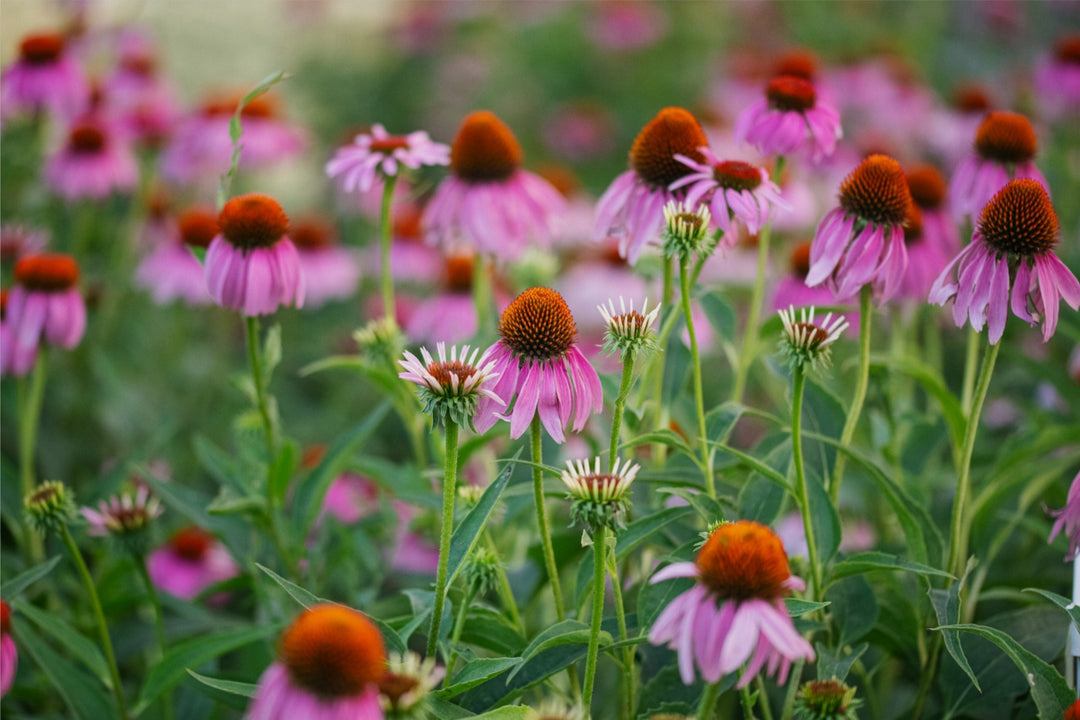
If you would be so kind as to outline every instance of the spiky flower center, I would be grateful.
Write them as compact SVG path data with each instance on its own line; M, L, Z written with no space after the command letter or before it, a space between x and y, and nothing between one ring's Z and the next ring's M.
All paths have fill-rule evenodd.
M1080 65L1080 34L1073 34L1065 37L1058 41L1055 48L1055 57L1059 62L1077 65Z
M216 213L204 207L191 207L179 215L178 222L179 231L182 242L190 246L206 248L220 231Z
M983 158L1003 163L1022 163L1032 160L1037 150L1037 139L1029 120L1024 115L1008 112L991 112L986 116L976 133L975 146L977 153Z
M790 51L777 61L774 68L774 76L787 76L800 78L812 83L817 73L818 59L811 51L798 49Z
M721 598L741 600L756 598L771 600L785 596L789 593L783 584L790 576L787 557L780 540L768 527L752 521L739 521L721 524L713 531L699 552L695 563L701 580Z
M155 74L157 66L156 58L152 55L144 52L139 52L126 55L121 58L119 63L121 68L130 73L144 77L151 77Z
M977 224L984 241L1001 254L1015 254L1028 257L1039 255L1049 251L1059 240L1059 223L1056 213L1044 188L1036 180L1020 179L1010 182L996 194L982 210Z
M38 506L53 503L62 497L63 493L63 488L58 483L52 482L46 482L37 487L28 497L27 504L33 506Z
M211 534L197 527L191 526L178 531L170 540L169 544L174 553L184 560L194 563L202 561L212 545L214 538Z
M370 151L387 155L391 155L395 150L406 149L410 146L408 140L405 136L396 135L392 135L387 137L379 139L372 139L368 147Z
M253 193L233 198L226 203L219 214L218 222L224 237L231 245L245 250L272 246L277 243L288 230L289 220L281 206L277 201L266 195Z
M812 350L818 347L828 339L828 333L821 327L812 323L802 321L793 323L793 328L801 333L801 336L806 338L806 346L808 350Z
M289 229L289 238L297 248L306 250L315 251L327 249L336 245L336 229L332 223L320 217L307 217L293 224Z
M842 183L840 189L839 204L846 211L868 222L897 226L904 222L911 199L905 176L897 160L884 155L872 155L861 162Z
M909 206L907 215L904 226L904 241L909 245L916 243L923 238L923 218L921 210L916 203L912 202Z
M815 107L816 103L816 91L813 85L804 78L790 75L781 75L770 80L766 88L766 96L771 108L785 112L804 112Z
M430 363L427 367L428 372L448 391L453 388L453 377L456 376L459 387L467 379L475 374L479 370L474 366L460 360L452 360L450 361L441 361Z
M802 242L795 247L790 256L790 264L792 273L801 279L805 279L809 272L810 266L810 260L811 242Z
M921 209L934 210L940 208L945 201L947 185L944 177L936 168L930 165L920 165L911 170L906 177L910 193L914 201Z
M79 277L79 269L77 263L71 256L63 254L40 254L23 257L16 264L14 272L16 282L29 290L48 292L58 292L67 290L75 285Z
M687 110L677 107L663 108L639 133L632 144L629 156L630 166L643 181L656 188L666 189L671 183L694 171L673 157L677 154L681 154L699 163L704 162L704 158L699 149L709 143L697 119Z
M293 681L322 698L329 699L359 695L368 685L378 682L383 676L385 664L385 649L382 637L375 625L362 614L344 606L329 604L322 604L311 607L299 616L283 635L280 643L279 654Z
M214 96L203 103L202 114L209 117L220 116L230 116L234 114L244 96L236 94ZM242 117L249 118L259 118L268 119L276 117L278 113L276 101L265 94L248 101L241 110Z
M724 161L716 164L713 169L713 175L715 180L722 188L740 191L752 191L761 185L762 180L760 170L753 165L745 162L734 161Z
M845 712L852 696L851 689L844 684L836 680L815 680L807 683L801 690L803 702L807 708L822 717L828 717L834 714Z
M474 263L474 257L470 254L456 254L446 258L446 283L449 290L455 293L467 293L471 291L473 285Z
M23 61L32 65L45 65L55 62L63 52L66 41L62 35L53 33L43 33L29 36L22 40L20 47L20 55Z
M69 132L68 145L70 151L76 154L94 155L99 153L106 147L107 137L101 128L94 124L84 123L76 126Z
M467 116L459 129L451 147L450 166L456 176L469 182L485 182L506 180L521 166L523 155L521 147L511 129L490 111L476 111Z
M544 361L561 357L570 349L576 339L576 325L568 305L559 293L549 288L536 287L524 290L506 309L500 318L499 332L503 341L517 357Z

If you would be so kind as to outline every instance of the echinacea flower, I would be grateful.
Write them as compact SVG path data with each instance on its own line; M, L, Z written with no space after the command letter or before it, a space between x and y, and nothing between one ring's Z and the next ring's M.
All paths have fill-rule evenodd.
M250 316L274 313L280 305L302 307L305 294L305 282L296 248L286 235L289 220L281 206L272 197L254 193L236 197L226 202L217 219L221 232L211 242L205 257L206 282L212 298L217 304Z
M312 606L303 612L282 635L278 648L278 657L261 676L246 717L250 720L383 720L384 716L379 700L378 682L383 675L386 664L385 644L378 628L363 614L344 606L326 603Z
M405 360L399 360L399 364L406 370L398 376L419 386L418 393L426 413L431 414L436 424L443 425L449 420L460 426L470 426L477 416L479 404L486 402L504 405L504 401L492 390L493 381L498 377L490 349L478 358L479 349L473 349L471 355L469 345L463 346L459 354L456 346L452 346L448 356L444 343L437 343L438 361L433 358L426 348L421 348L422 361L410 352L404 352Z
M789 272L778 281L773 290L771 309L776 312L790 307L827 306L842 304L831 289L823 285L810 287L805 282L810 266L811 242L805 241L795 245L791 252L789 260ZM851 326L857 331L858 327L858 312L844 314Z
M943 175L933 165L919 165L908 171L906 177L913 203L920 209L923 240L933 245L946 255L951 256L960 250L960 240L958 228L948 209L947 183Z
M602 527L614 530L625 527L625 520L630 507L629 488L641 467L629 461L616 460L609 472L601 472L601 459L596 456L591 468L588 460L568 461L567 468L562 471L561 479L568 490L568 497L571 501L571 519L576 523L581 522L591 534Z
M804 78L787 75L772 78L766 87L764 95L742 112L736 120L734 134L737 142L747 142L764 155L791 155L804 146L808 149L812 161L816 163L832 155L842 132L839 114L831 105L821 101L813 84Z
M1073 33L1060 38L1055 45L1052 54L1043 60L1035 70L1034 79L1038 104L1050 117L1055 118L1065 115L1075 116L1080 113L1080 33Z
M18 651L11 633L11 627L10 608L7 602L0 600L0 697L6 695L14 681L18 663Z
M778 311L783 327L780 343L781 352L791 365L801 370L809 366L817 368L827 367L830 361L831 346L849 326L846 318L828 313L820 323L814 323L815 307L801 307L798 319L794 307Z
M25 37L21 42L19 58L0 75L0 115L6 118L22 114L34 114L46 111L63 118L71 118L85 109L89 98L89 85L80 64L65 51L65 36L55 33L40 33Z
M777 683L783 686L793 661L815 659L812 647L796 630L782 600L794 590L802 590L805 586L802 580L790 574L787 557L779 538L767 527L751 521L725 522L714 529L693 562L674 563L655 573L650 582L655 583L676 578L695 578L695 584L668 604L649 631L649 643L667 645L677 652L680 677L686 685L693 684L695 664L706 682L714 683L749 661L735 687L740 689L750 683L764 666L770 675L778 672Z
M1033 162L1037 149L1037 138L1029 120L1022 114L1009 112L989 112L977 130L974 145L974 154L967 157L957 166L950 183L949 192L952 211L957 221L969 217L974 221L991 198L1012 179L1033 179L1049 192L1049 188L1042 174Z
M699 148L707 145L707 140L699 122L689 111L678 107L668 107L661 110L636 136L629 154L629 169L615 179L597 202L593 239L601 242L610 237L618 238L619 255L635 265L647 243L658 240L664 220L663 209L668 202L683 200L685 190L670 190L672 184L693 173L693 169L675 158L679 155L697 162L706 161Z
M700 147L700 152L706 162L700 162L682 155L675 155L676 159L695 171L672 183L670 189L686 188L685 203L691 207L702 201L709 205L715 223L727 235L735 225L741 225L750 235L755 235L767 224L778 208L786 208L787 204L782 200L779 187L769 179L768 172L764 169L739 160L721 160L707 147Z
M331 178L337 178L343 192L364 194L373 190L384 178L398 176L401 167L416 170L424 166L444 166L450 162L450 149L447 145L433 141L426 131L417 131L404 135L392 135L380 124L376 124L367 132L358 133L351 144L338 149L333 157L326 165L326 173Z
M29 372L36 360L41 341L67 349L73 349L82 338L86 323L86 307L76 285L79 275L78 265L71 256L60 254L25 255L15 266L15 286L8 295L4 324L8 329L7 341L0 348L0 373L22 376Z
M857 720L856 709L861 705L861 701L855 698L856 689L832 677L827 680L815 680L805 683L800 689L796 699L794 719L799 720Z
M948 264L934 283L929 295L929 302L941 305L954 298L953 317L957 327L963 326L966 317L977 332L988 326L990 343L995 344L1002 338L1010 306L1014 315L1033 325L1041 322L1044 343L1053 335L1057 324L1060 299L1075 310L1080 306L1080 282L1056 255L1052 249L1059 239L1059 221L1043 185L1034 179L1010 180L982 210L970 243Z
M1063 530L1069 542L1069 559L1074 559L1080 549L1080 472L1071 483L1068 493L1065 507L1060 509L1047 511L1055 520L1047 542L1052 542Z
M117 66L105 80L103 86L105 103L110 114L115 115L127 136L143 146L153 148L161 146L171 134L179 115L175 90L158 70L158 61L154 41L142 31L130 30L120 36Z
M450 250L466 247L507 260L518 258L530 241L548 245L559 217L565 206L565 201L555 188L538 176L522 169L522 150L512 131L491 111L476 111L466 117L456 135L450 150L450 175L442 181L425 208L422 222L426 237L432 242Z
M136 284L149 292L156 303L165 304L178 300L192 306L206 305L213 302L207 287L204 268L193 253L192 248L206 249L220 232L217 213L208 207L192 206L179 214L175 221L175 233L153 249L138 265L135 276Z
M898 296L921 304L925 301L934 282L949 261L949 256L935 243L926 238L925 233L924 216L918 205L913 202L909 205L907 218L904 228L904 241L908 259L907 266L902 278Z
M142 533L153 519L161 515L163 508L158 497L151 495L147 485L139 485L133 494L129 492L112 496L107 500L101 500L96 510L90 507L82 507L79 511L88 524L87 535L100 537L113 536L122 538Z
M44 171L45 182L54 193L69 201L84 199L104 200L114 193L130 193L135 189L138 179L138 166L134 155L124 139L100 120L86 118L74 124L68 134L66 144L55 154L46 160Z
M860 163L840 185L839 206L828 212L818 226L811 248L810 267L806 280L807 285L814 286L824 283L841 299L846 299L860 290L864 285L872 283L880 302L887 301L897 292L907 263L903 229L911 199L904 173L896 160L884 155L872 155Z
M420 302L411 315L405 329L406 335L412 340L418 342L445 342L454 343L468 340L476 334L478 326L478 316L475 302L472 295L473 278L476 259L472 252L460 252L446 256L444 287L442 291Z
M631 298L628 310L624 298L620 296L619 310L616 310L613 299L609 299L607 306L599 305L598 309L607 327L605 334L603 350L608 354L636 353L645 350L652 350L658 347L654 325L660 309L659 302L649 311L646 298L642 301L640 312L634 309L634 302Z
M695 210L690 210L691 206L672 201L663 207L665 225L661 237L661 246L666 257L676 257L683 263L689 262L694 256L707 257L715 248L715 238L711 230L711 214L707 205L701 204L697 205Z
M305 307L309 309L319 307L330 301L347 299L355 293L361 276L360 267L354 252L338 243L336 230L332 222L320 216L314 215L302 218L291 224L288 235L297 250L300 262L301 272L305 282Z
M24 256L42 253L48 243L48 234L44 231L12 223L4 223L0 228L0 260L5 262L12 261L16 262Z
M192 600L207 588L236 576L240 572L228 550L211 534L195 526L191 526L178 531L167 543L153 551L147 558L147 571L155 587L183 600Z
M601 412L603 405L602 390L597 373L576 345L576 328L570 308L557 292L548 288L534 287L523 292L503 311L499 326L500 339L489 349L488 356L500 377L491 390L501 401L485 398L478 404L475 425L477 432L487 432L499 419L510 420L512 438L520 437L538 413L543 426L555 441L561 443L565 440L564 428L573 416L573 429L576 433L583 428L591 412ZM500 404L509 406L514 397L513 408L505 415L498 414Z
M71 521L75 513L74 500L70 491L62 482L50 480L40 483L24 497L24 510L31 525L42 535L57 533Z
M386 669L378 682L380 702L387 716L391 718L418 718L426 717L425 713L430 695L442 680L446 673L446 668L437 666L435 657L421 658L417 653L409 651L403 654L394 654L389 656Z

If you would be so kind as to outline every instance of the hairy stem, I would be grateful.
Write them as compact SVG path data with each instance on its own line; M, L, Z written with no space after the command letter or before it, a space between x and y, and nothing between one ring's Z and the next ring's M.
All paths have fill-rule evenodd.
M812 585L809 595L811 600L817 600L822 592L822 570L819 561L813 524L813 518L810 509L809 495L803 457L801 437L801 422L803 393L805 382L805 371L800 367L796 367L794 377L792 408L792 436L793 458L802 517L807 545L808 556L811 572Z
M23 498L27 497L35 487L34 465L36 452L36 444L45 384L47 359L46 350L42 346L36 359L29 378L20 378L18 382L17 400L19 429L19 456L21 489ZM23 549L30 564L40 562L44 556L43 544L39 535L31 530L29 525L24 525L26 542Z
M594 684L604 603L605 589L605 560L608 529L602 525L593 536L594 560L593 585L593 600L589 641L586 659L583 694L583 701L586 707L591 709Z
M618 455L619 441L623 414L632 383L635 360L635 352L631 350L623 354L623 369L619 392L614 405L614 414L612 422L611 437L609 453L609 470L613 469Z
M847 448L850 444L859 421L868 386L872 303L872 286L868 284L862 287L860 294L860 323L858 367L854 394L840 438L840 449ZM834 505L837 503L844 473L846 457L842 452L838 452L829 489L831 499Z
M433 613L427 644L426 657L433 657L436 651L446 594L449 549L452 535L456 489L458 450L458 426L453 420L447 419L445 433L445 466L443 484L443 501L439 555Z
M707 435L704 407L703 390L700 356L690 304L690 294L687 259L683 258L680 262L679 273L682 305L686 324L689 335L693 377L694 394L702 456L702 463L705 479L705 489L710 498L716 498L715 485L713 474L713 454Z

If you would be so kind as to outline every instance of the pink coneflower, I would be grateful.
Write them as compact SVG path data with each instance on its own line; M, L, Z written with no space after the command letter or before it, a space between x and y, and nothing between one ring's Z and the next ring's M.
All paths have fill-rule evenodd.
M703 201L708 203L715 223L727 236L734 223L742 225L749 234L757 234L769 221L779 207L786 207L777 185L770 181L766 170L742 161L734 160L721 161L707 146L699 149L706 162L701 163L680 154L674 158L696 171L672 183L670 189L686 188L685 203L690 208Z
M306 609L282 635L278 648L278 660L271 664L261 677L247 715L248 720L382 720L384 716L379 700L378 682L383 676L386 666L385 644L377 627L363 614L341 605L321 604Z
M14 64L5 69L0 77L0 113L4 118L47 111L63 118L73 117L85 109L89 98L89 86L79 63L65 52L65 37L54 33L41 33L25 37L20 44L20 57Z
M210 243L205 260L206 281L211 296L217 304L251 316L273 313L282 305L302 307L305 294L305 284L296 248L286 235L289 220L282 208L274 199L262 194L248 194L228 200L217 219L222 232Z
M693 684L695 663L706 682L714 683L749 661L736 686L740 689L750 683L766 663L769 675L779 672L778 683L783 686L793 660L814 660L814 652L809 643L796 631L782 599L792 591L805 589L804 581L791 575L782 543L768 527L749 521L722 523L710 535L694 562L674 563L655 574L650 583L685 577L697 580L692 588L674 599L658 617L648 636L652 644L666 644L678 653L678 665L683 683Z
M126 143L101 121L87 118L76 123L69 132L65 146L45 162L44 175L47 184L59 196L70 201L83 199L104 200L114 192L128 193L134 190L138 180L138 166L134 155Z
M78 265L71 256L59 254L42 254L23 257L15 266L15 287L10 291L4 316L8 335L4 344L0 349L0 373L23 376L34 366L41 341L71 350L79 343L85 330L86 312L83 300L76 286L79 275Z
M575 344L576 328L570 308L558 293L548 288L534 287L523 292L503 311L499 326L500 339L489 351L489 359L495 363L494 370L500 377L491 389L507 408L516 396L513 408L505 415L499 415L500 402L489 398L482 399L477 408L475 427L479 433L487 432L500 418L511 422L511 437L516 438L523 434L537 414L548 433L557 443L565 440L564 428L573 414L573 429L576 433L583 428L591 412L601 412L603 405L602 390L597 373Z
M985 323L989 327L989 343L996 344L1002 336L1010 306L1014 315L1033 325L1041 322L1044 342L1053 335L1057 324L1060 298L1075 310L1080 306L1080 282L1052 251L1059 237L1059 222L1046 190L1037 180L1012 180L1000 190L982 210L970 243L948 265L934 283L929 295L929 302L941 305L954 298L953 318L959 328L967 317L975 330L980 331Z
M479 350L474 348L470 356L468 345L463 346L459 355L456 345L452 346L448 355L444 343L437 343L438 358L437 362L425 348L421 348L422 361L408 351L404 352L405 359L397 361L405 371L398 376L419 386L417 392L425 413L432 415L436 424L443 425L450 419L459 426L473 425L477 415L477 408L483 403L493 403L500 407L506 404L492 389L495 378L499 377L490 349L478 358Z
M1036 180L1049 192L1049 188L1042 174L1032 161L1037 151L1037 138L1029 120L1021 114L1008 112L989 112L977 130L974 145L975 153L964 159L953 174L949 188L951 209L958 221L970 216L973 221L988 202L1010 180L1026 178Z
M675 159L678 154L700 163L706 161L699 148L708 144L698 120L687 110L677 107L669 107L661 110L636 136L629 154L629 169L616 178L598 201L593 236L599 242L613 236L619 240L619 253L632 264L636 262L647 243L658 241L664 222L663 208L669 202L682 201L686 191L671 191L672 184L693 173L693 169Z
M192 600L209 587L238 575L240 570L226 548L213 536L202 529L192 526L177 532L166 544L151 552L147 559L147 570L152 581L157 588L184 600Z
M177 237L165 241L150 252L140 263L136 270L136 284L148 291L156 303L165 304L178 300L193 306L211 304L212 299L207 288L204 268L192 252L192 248L208 248L213 239L220 233L216 213L208 208L194 206L182 212L176 220Z
M798 244L792 249L789 260L790 271L780 279L773 290L771 309L775 312L789 307L826 306L841 304L832 290L824 285L811 287L806 284L805 280L810 268L811 242L805 241ZM850 323L857 327L857 320ZM848 314L849 322L852 316Z
M960 239L957 225L948 210L947 193L947 185L944 177L933 165L919 165L907 172L906 177L912 200L921 212L922 224L922 236L925 241L932 244L945 254L951 256L960 250Z
M343 524L348 525L354 524L374 510L378 509L378 490L374 482L367 478L352 472L344 472L334 479L325 495L322 512L333 517Z
M5 223L0 229L0 261L7 262L16 262L21 258L28 255L38 254L43 251L48 243L48 236L46 232L25 227L17 224Z
M1070 34L1060 39L1056 44L1052 55L1042 61L1036 69L1034 77L1038 103L1049 117L1056 118L1067 114L1074 115L1080 113L1080 34Z
M790 155L805 145L808 149L813 162L818 162L831 155L842 132L838 112L831 106L819 100L814 85L805 79L791 75L775 77L769 81L763 96L741 113L736 121L734 132L737 142L748 142L764 155Z
M946 107L935 108L921 126L921 140L936 155L944 158L947 167L954 167L970 152L971 142L987 113L999 106L986 87L980 84L967 82L955 87Z
M903 171L895 159L882 155L871 155L850 173L840 186L839 206L827 213L817 228L811 248L811 266L806 279L806 285L815 286L824 283L840 298L849 298L864 285L872 283L881 303L887 300L898 290L907 262L903 231L911 198Z
M920 303L925 301L934 282L948 263L950 257L935 243L930 241L925 234L924 216L918 206L913 202L908 209L908 214L904 229L904 241L908 259L898 293L900 297Z
M547 246L558 219L565 206L565 201L555 188L538 176L522 169L522 150L514 134L499 118L489 111L476 111L467 116L458 131L451 148L450 161L451 175L442 182L425 208L423 224L427 238L449 250L464 246L508 260L517 259L531 240Z
M5 602L0 600L0 697L6 695L13 683L17 668L18 660L18 652L14 640L11 636L10 606Z
M301 269L306 291L304 301L308 308L317 308L329 301L349 298L355 293L360 279L360 267L354 252L338 244L336 228L331 221L318 216L310 216L294 222L289 229L289 237L298 251Z
M348 193L355 192L365 194L375 189L381 191L382 178L397 176L401 166L414 170L424 166L436 166L447 165L450 161L450 149L447 145L433 141L425 131L418 131L403 135L390 135L381 124L374 124L370 131L357 134L350 145L338 149L325 168L327 175L332 178L337 178L342 190Z
M557 107L543 124L542 137L547 148L556 154L574 162L581 162L607 155L614 148L615 122L610 111L604 105L587 100L582 100Z
M124 493L99 502L97 509L86 507L80 509L81 514L88 524L87 535L99 537L134 535L143 531L151 521L163 512L163 508L157 497L150 494L149 488L145 485L139 485L134 493Z
M446 271L443 291L419 303L413 312L405 328L406 336L417 342L444 342L455 343L468 340L476 334L478 326L478 317L472 291L475 258L472 253L465 252L450 255L446 259Z
M144 146L154 148L161 146L170 135L179 115L175 90L157 71L157 60L154 46L150 39L141 33L130 31L123 35L120 42L120 53L117 67L104 82L103 90L108 111L116 115L120 125L128 137Z
M1071 482L1065 507L1057 510L1047 510L1048 514L1056 518L1047 542L1052 542L1063 530L1069 542L1069 550L1068 559L1075 559L1077 552L1080 547L1080 472Z

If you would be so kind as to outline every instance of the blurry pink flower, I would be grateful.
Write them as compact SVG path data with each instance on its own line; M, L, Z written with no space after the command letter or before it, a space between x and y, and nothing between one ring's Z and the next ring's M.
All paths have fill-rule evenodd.
M904 241L907 254L907 266L902 277L898 294L902 298L921 304L925 302L931 287L949 261L949 256L935 243L926 237L922 211L913 203L908 206L908 215L904 230Z
M946 182L942 174L932 165L919 165L907 172L906 177L913 202L921 210L922 226L922 237L949 257L960 251L960 239L957 225L949 212L946 191Z
M67 255L57 254L27 255L17 263L15 269L16 285L8 295L3 324L7 329L4 343L0 348L0 375L24 376L34 366L41 341L71 350L79 343L85 330L86 312L83 300L76 286L80 271L74 259Z
M124 139L100 119L84 118L71 127L64 147L45 161L44 176L47 184L54 193L69 201L85 199L105 200L113 193L128 193L134 191L138 180L138 166L134 155Z
M1041 322L1044 342L1048 341L1056 329L1060 299L1075 310L1080 308L1080 282L1052 251L1060 235L1058 218L1043 185L1034 179L1010 180L982 210L970 243L948 265L934 283L929 295L929 302L941 305L954 298L953 317L957 327L963 326L966 317L976 331L988 326L990 343L995 344L1002 338L1010 306L1014 315L1033 325Z
M144 146L159 147L171 133L179 115L176 93L170 83L157 72L156 48L150 37L141 31L129 29L120 36L118 65L106 79L103 87L105 102L109 112L115 116L126 135Z
M843 304L828 286L822 285L811 287L806 284L805 279L810 267L811 242L803 242L795 246L789 259L790 271L779 280L774 287L770 307L774 312L791 307L799 308L813 306L819 307ZM858 313L849 313L845 315L851 326L857 331L858 323Z
M211 295L217 304L249 316L274 313L280 305L302 307L305 295L305 283L296 248L285 234L288 228L288 218L278 202L266 195L248 194L228 200L217 219L222 232L211 242L205 258L206 282Z
M1056 44L1052 55L1042 60L1036 69L1034 78L1037 102L1048 116L1055 119L1067 115L1075 116L1080 113L1080 34L1074 33L1060 38Z
M676 578L695 578L694 586L670 602L657 619L649 633L649 643L666 645L677 652L680 677L687 686L695 681L695 663L705 682L714 683L748 663L735 687L746 687L765 666L770 675L779 671L777 683L783 686L793 661L814 659L814 650L796 630L782 599L792 591L805 589L804 581L791 575L782 542L772 530L753 521L725 522L713 530L694 562L673 563L656 573L649 582L655 583Z
M699 148L708 144L698 120L687 110L677 107L669 107L661 110L636 136L629 154L629 169L614 180L597 203L593 239L600 242L614 236L619 242L619 253L632 265L636 263L647 243L658 241L664 221L663 208L669 202L683 201L686 191L669 189L672 184L692 173L693 169L675 159L675 155L682 155L696 162L706 161Z
M426 131L418 131L405 135L390 135L381 124L374 124L369 132L357 134L350 145L339 148L324 169L330 178L337 178L342 190L347 193L354 192L365 194L375 190L380 194L384 178L397 176L401 166L414 170L424 166L436 166L447 165L450 161L450 148L444 144L432 141Z
M398 532L395 538L390 562L392 569L400 572L431 576L435 575L438 564L439 549L437 543L425 535L417 528L410 527L411 522L416 513L415 508L400 500L393 500L392 505L398 516Z
M640 0L599 0L592 5L592 16L588 24L589 37L601 49L617 52L634 51L654 45L667 33L667 17L659 4Z
M71 118L86 109L89 96L89 87L81 65L65 51L65 36L53 33L43 33L26 36L21 42L19 58L0 75L0 115L5 119L19 115L49 112L61 118Z
M465 247L506 260L513 260L520 256L530 241L547 246L566 203L561 195L548 183L536 175L521 169L522 151L514 134L499 118L489 111L478 111L466 116L452 144L450 159L451 175L444 179L425 208L422 222L427 238L448 251Z
M24 256L37 254L43 251L48 243L48 236L45 231L34 229L11 223L6 223L0 227L0 260L6 261L17 261Z
M324 498L323 512L335 518L344 525L354 524L378 508L378 489L374 482L363 476L350 472L343 472L331 484Z
M190 248L207 248L220 231L217 220L217 214L208 208L194 206L181 213L176 220L177 231L176 236L153 249L140 263L136 270L136 284L149 292L156 303L165 304L178 300L193 306L205 305L212 302L206 283L204 268Z
M987 113L997 107L998 103L993 100L987 88L975 83L964 83L954 90L947 106L936 108L930 112L922 130L922 141L933 154L944 158L946 167L954 167L971 151L971 141Z
M750 234L757 234L776 213L777 208L786 208L786 203L781 199L779 186L770 181L767 170L738 160L722 161L704 146L700 150L706 161L701 163L680 154L674 158L695 171L671 184L670 189L675 190L685 187L686 191L684 202L691 207L702 201L709 204L715 224L728 235L733 222L743 225Z
M153 551L147 558L147 569L153 583L158 589L184 600L192 600L210 586L220 583L239 574L239 569L226 548L214 536L199 528L192 526L178 532L164 545Z
M842 133L839 115L835 109L818 99L814 86L806 80L795 76L778 76L769 81L764 95L739 115L734 130L736 141L749 143L764 155L790 155L805 146L813 162L818 162L832 154Z
M544 143L551 151L571 161L580 162L606 155L614 148L615 121L608 109L599 103L588 101L581 101L559 106L543 125L542 136Z
M1069 553L1066 559L1075 560L1080 544L1080 472L1071 482L1065 507L1057 510L1046 510L1055 520L1047 542L1052 542L1063 530L1069 542Z
M329 301L347 299L356 292L361 274L359 264L353 250L338 244L336 228L330 220L317 216L310 216L294 222L289 229L289 237L297 249L306 291L304 301L307 308L317 308Z
M458 253L447 257L444 287L438 294L434 294L417 305L405 328L406 335L414 342L440 342L457 343L471 339L477 332L478 318L475 304L471 293L473 281L475 258L471 253Z
M18 652L14 640L11 636L10 615L10 606L5 602L0 600L0 697L6 695L13 683L17 669L18 659Z
M577 331L586 337L601 339L608 325L599 313L595 312L596 308L610 299L614 290L626 297L643 297L649 294L648 284L644 278L634 272L624 259L619 256L616 244L609 240L604 249L604 253L586 257L570 266L560 274L555 287L567 304L575 319ZM587 355L594 349L583 342L578 344Z

